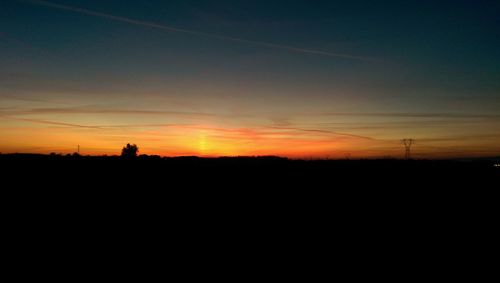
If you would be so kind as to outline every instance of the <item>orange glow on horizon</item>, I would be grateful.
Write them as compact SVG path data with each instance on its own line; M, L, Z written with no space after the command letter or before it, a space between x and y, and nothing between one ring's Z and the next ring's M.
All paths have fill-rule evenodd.
M67 1L47 0L43 1L3 1L0 10L2 26L0 30L0 153L48 153L72 154L80 148L81 155L120 155L122 147L128 143L137 144L140 154L167 156L274 156L309 159L405 158L405 149L400 140L412 139L411 157L418 158L500 157L500 111L499 48L497 4L484 5L471 1L461 1L460 5L448 5L444 14L440 5L416 3L354 5L348 1L322 1L322 5L312 5L307 1L298 1L292 5L271 4L267 1L207 1L179 4L174 1L151 1L146 6L140 1L80 1L74 6Z
M284 127L227 128L204 124L200 125L192 124L147 128L142 127L134 128L121 128L99 129L57 126L29 125L29 131L26 126L10 127L8 131L4 131L4 138L0 143L3 153L23 152L28 153L49 153L53 152L65 154L76 152L78 144L83 155L119 155L122 146L128 143L134 143L139 146L140 154L167 156L197 156L206 157L229 156L263 156L272 155L293 158L340 158L401 157L403 152L398 140L375 140L356 136L318 131L309 131ZM419 151L418 143L415 149L415 157L448 157L447 153L439 155L440 151L422 146ZM464 155L474 151L471 147L469 152L463 151ZM451 150L449 156L457 154ZM458 143L455 148L461 148Z

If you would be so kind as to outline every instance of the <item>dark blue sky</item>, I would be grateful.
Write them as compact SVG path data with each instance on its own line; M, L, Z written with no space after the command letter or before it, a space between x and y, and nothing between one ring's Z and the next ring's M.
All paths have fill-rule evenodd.
M54 7L36 1L0 0L0 93L4 106L29 107L18 102L40 100L77 107L90 105L115 108L167 109L176 108L214 113L243 112L272 121L290 121L299 119L298 113L347 112L372 113L457 113L471 115L494 115L500 113L500 1L209 1L182 1L54 0L49 2L108 15L103 17ZM145 26L150 24L187 30L180 32ZM457 135L456 130L442 129L450 134ZM399 132L380 134L395 137ZM348 56L331 56L327 54L342 54ZM497 123L487 129L496 129Z
M204 72L208 65L217 68L216 76L246 76L259 78L259 73L279 73L292 80L315 73L314 77L337 75L350 82L360 76L369 86L402 84L412 88L416 85L462 93L479 92L483 95L494 95L499 88L500 42L500 1L218 1L52 1L58 3L85 8L104 13L191 30L303 48L349 54L376 59L380 62L361 62L353 60L323 58L322 56L296 54L259 46L184 34L170 33L37 5L24 1L2 0L0 12L3 40L1 47L3 61L11 62L16 55L29 57L45 68L47 63L69 75L74 72L81 75L83 71L131 75L171 73L182 76ZM266 61L249 65L240 61L253 56L269 56Z

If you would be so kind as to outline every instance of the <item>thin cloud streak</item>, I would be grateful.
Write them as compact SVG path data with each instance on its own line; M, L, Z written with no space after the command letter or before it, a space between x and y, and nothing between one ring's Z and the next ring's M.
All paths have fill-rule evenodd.
M61 122L49 121L47 120L35 119L19 118L3 116L1 117L6 118L21 121L34 123L43 124L53 125L70 127L77 128L82 128L99 129L103 129L105 128L99 126L85 125L69 123Z
M178 28L150 22L137 20L125 17L104 13L82 8L58 4L47 1L39 0L19 0L22 1L34 4L78 13L122 22L172 32L182 33L212 38L217 39L262 46L266 47L286 50L294 52L304 53L324 56L366 61L374 59L354 55L330 52L311 49L301 48L262 41L253 40L210 33Z
M354 138L364 139L369 140L375 140L374 138L365 136L338 132L334 131L315 129L308 129L291 127L287 127L269 126L271 127L267 127L267 128L283 130L290 130L306 132L311 132L327 134L335 135L340 136L344 136Z
M484 142L488 140L500 138L500 132L495 134L471 135L462 135L448 136L432 138L427 138L419 139L419 142L446 142L455 141L460 142L468 140L480 140Z
M386 117L409 118L492 118L496 119L500 118L500 115L496 114L482 114L470 113L472 114L464 113L407 113L401 112L397 113L369 112L325 112L327 113L307 114L307 116L315 115L316 116L348 116L371 117Z
M100 130L108 129L152 127L169 127L196 130L204 130L242 135L248 135L263 136L271 134L279 134L279 132L268 132L264 129L277 130L287 130L310 133L318 133L353 138L376 141L374 138L365 136L351 134L325 130L288 127L265 126L254 128L239 128L233 129L203 126L195 124L168 124L164 123L152 124L140 124L118 125L87 125L63 122L59 122L41 119L18 118L6 116L0 116L3 118L33 123L53 125L77 128L101 129Z
M33 108L20 110L15 108L9 115L47 114L119 114L154 115L170 115L189 116L212 117L234 117L234 114L219 114L204 112L188 112L180 111L158 110L117 109L81 107L69 107L65 108ZM461 113L422 113L400 112L395 113L373 112L325 112L323 113L290 113L290 115L297 116L332 116L367 117L407 118L436 118L459 119L500 119L500 115L496 114ZM238 117L264 117L264 114L261 115L237 114Z
M0 94L0 100L22 101L28 102L32 102L50 104L66 105L70 105L69 103L57 102L49 100L32 98L26 98L15 96L8 95L4 95ZM2 109L1 107L0 110Z
M116 125L89 125L79 124L64 122L58 122L44 119L40 119L20 118L8 116L0 115L1 118L14 120L33 123L53 125L70 127L75 128L85 128L105 130L106 129L134 128L162 127L184 127L184 126L188 127L193 126L188 124L172 124L162 123L152 124L154 123L148 124L138 124Z
M103 109L99 108L79 107L72 107L68 108L36 108L26 109L18 110L20 109L6 110L8 111L3 110L3 112L11 115L19 115L42 114L112 114L135 115L167 115L182 116L203 117L207 117L224 116L215 114L200 112L190 112L174 111L152 110L121 109Z

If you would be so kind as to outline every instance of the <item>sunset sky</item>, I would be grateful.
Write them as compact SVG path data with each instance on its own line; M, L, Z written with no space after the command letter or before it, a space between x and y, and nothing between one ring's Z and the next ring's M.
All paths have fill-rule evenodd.
M500 0L373 1L173 0L54 0L48 1L0 0L0 152L73 153L80 144L82 154L118 154L125 143L137 143L142 154L219 156L250 155L276 155L297 158L327 158L402 157L405 151L400 139L411 138L416 141L411 153L417 158L496 156L500 155Z

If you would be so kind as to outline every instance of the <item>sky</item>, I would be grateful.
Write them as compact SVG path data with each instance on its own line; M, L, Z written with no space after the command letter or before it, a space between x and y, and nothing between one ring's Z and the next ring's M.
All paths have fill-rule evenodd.
M401 139L415 139L411 155L416 158L433 158L499 156L500 150L500 0L454 1L352 1L168 0L73 0L0 0L0 153L73 153L80 146L81 154L119 154L125 143L136 143L141 153L168 156L196 155L200 156L275 155L296 158L354 158L403 157L405 152Z

